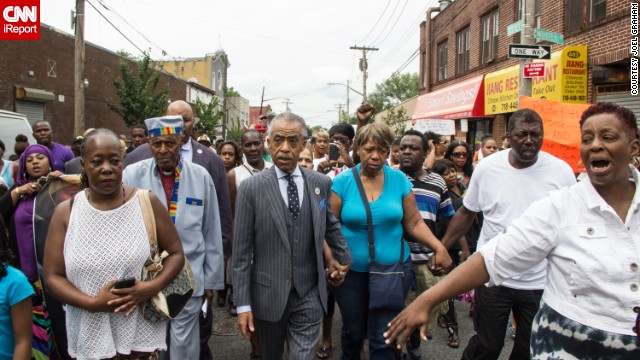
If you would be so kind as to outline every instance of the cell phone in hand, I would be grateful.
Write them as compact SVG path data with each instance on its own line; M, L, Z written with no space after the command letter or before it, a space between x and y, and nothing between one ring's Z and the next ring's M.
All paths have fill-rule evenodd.
M136 281L135 277L126 277L118 279L113 288L116 289L120 289L129 288L134 286Z
M333 143L330 143L329 146L329 161L337 161L339 157L339 149L337 145Z

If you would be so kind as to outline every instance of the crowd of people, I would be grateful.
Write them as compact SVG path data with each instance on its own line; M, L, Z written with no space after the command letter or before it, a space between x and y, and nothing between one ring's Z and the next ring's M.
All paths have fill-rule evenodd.
M228 306L243 337L251 343L249 359L307 359L327 359L339 354L340 359L421 359L423 342L444 327L449 348L461 347L455 298L470 302L475 332L464 348L462 359L498 359L509 323L513 322L514 343L510 359L628 359L640 357L640 299L639 291L640 217L639 163L640 139L635 115L626 108L610 103L595 104L582 113L580 153L585 174L578 177L567 163L542 150L544 122L534 110L520 109L510 117L505 137L484 136L476 147L447 135L409 130L397 138L386 124L369 122L375 109L367 103L357 108L358 128L342 123L312 133L302 117L292 113L277 114L267 125L245 130L239 141L217 141L196 132L194 112L188 102L174 101L163 115L131 128L131 147L122 146L123 139L108 129L88 129L66 146L53 142L51 125L43 120L33 124L34 145L16 140L16 157L0 164L0 359L213 359L216 351L207 345L212 334L213 306ZM83 188L55 208L39 255L34 207L39 192L52 181L66 178L76 173ZM180 313L167 320L151 319L145 310L150 300L173 282L188 263L195 286ZM154 250L154 238L162 254L162 271L151 280L140 277ZM336 303L342 316L340 349L336 349L331 335Z

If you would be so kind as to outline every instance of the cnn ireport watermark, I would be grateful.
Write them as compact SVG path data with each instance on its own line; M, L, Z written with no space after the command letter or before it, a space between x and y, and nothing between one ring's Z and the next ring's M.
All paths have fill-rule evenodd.
M631 3L630 32L631 32L630 49L631 61L630 68L631 90L631 95L637 96L639 93L639 81L638 77L639 73L639 62L638 58L639 54L639 44L638 40L639 28L639 14L638 3Z

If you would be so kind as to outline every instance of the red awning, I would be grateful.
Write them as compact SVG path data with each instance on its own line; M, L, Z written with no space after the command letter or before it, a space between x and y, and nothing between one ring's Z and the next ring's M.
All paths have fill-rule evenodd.
M484 117L484 94L483 87L484 74L476 77L460 82L442 89L419 96L412 119L416 120L428 118L441 119L456 119L472 117Z

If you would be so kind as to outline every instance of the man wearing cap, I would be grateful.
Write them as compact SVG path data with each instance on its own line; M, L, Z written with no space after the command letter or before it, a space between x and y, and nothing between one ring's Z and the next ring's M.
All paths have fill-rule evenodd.
M79 153L72 160L68 161L64 164L64 174L81 174L82 171L81 160ZM72 144L72 148L77 145L79 149L83 140L91 131L96 130L93 128L88 128L83 132L82 136L77 136L74 140Z
M215 152L215 149L210 145L212 145L211 140L205 133L197 138L197 142Z
M169 338L167 342L169 349L162 357L177 360L200 359L200 338L199 315L205 297L211 302L214 290L224 289L224 263L218 201L213 181L207 171L201 166L184 160L180 154L183 120L181 116L165 116L146 120L150 138L149 145L153 157L128 166L124 171L123 182L130 185L153 191L162 201L167 208L178 231L186 256L192 267L196 288L191 299L180 314L169 322Z
M72 139L71 148L72 151L74 155L74 157L76 157L80 156L80 146L82 142L83 138L84 140L83 136L77 136Z

